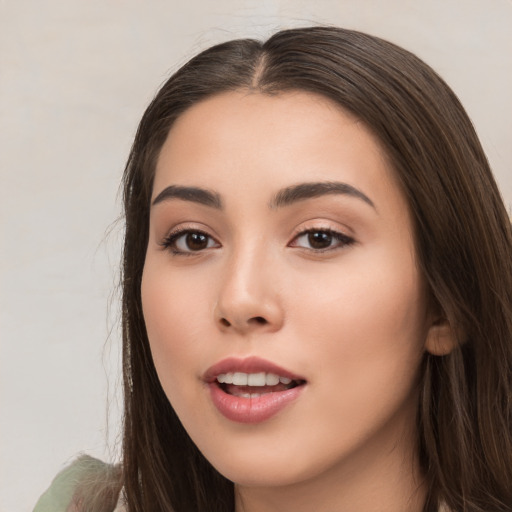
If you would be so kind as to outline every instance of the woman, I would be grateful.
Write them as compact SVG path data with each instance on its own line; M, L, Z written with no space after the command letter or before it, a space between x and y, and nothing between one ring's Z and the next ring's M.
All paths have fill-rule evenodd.
M512 511L512 283L510 222L476 134L455 95L432 70L410 53L378 38L329 26L281 31L264 43L243 39L212 47L191 60L164 85L144 114L127 164L124 181L126 224L123 270L123 311L125 406L123 462L121 468L99 484L86 481L74 488L72 506L79 510L101 510L123 488L118 506L127 510L224 511L322 510L378 511Z

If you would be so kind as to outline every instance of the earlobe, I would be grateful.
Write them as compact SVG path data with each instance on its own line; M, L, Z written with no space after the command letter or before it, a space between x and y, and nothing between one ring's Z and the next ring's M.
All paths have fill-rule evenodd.
M450 354L454 350L457 345L457 338L454 330L447 319L441 318L432 323L428 331L425 343L425 350L432 355L443 356Z

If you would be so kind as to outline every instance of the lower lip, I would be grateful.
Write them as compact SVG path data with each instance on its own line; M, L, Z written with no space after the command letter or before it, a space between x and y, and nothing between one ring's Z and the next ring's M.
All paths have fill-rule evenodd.
M244 423L259 423L267 420L277 414L300 395L305 385L297 386L288 390L263 394L259 397L253 398L245 398L232 395L225 392L215 383L210 383L209 386L211 396L213 403L222 415L233 422Z

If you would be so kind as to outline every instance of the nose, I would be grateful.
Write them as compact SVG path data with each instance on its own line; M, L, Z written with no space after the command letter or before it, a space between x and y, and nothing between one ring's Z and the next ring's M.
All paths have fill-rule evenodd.
M222 331L245 335L255 332L276 332L282 327L284 320L284 312L272 262L269 258L257 254L257 250L246 250L244 254L235 256L230 261L226 261L226 269L224 273L215 309L215 320Z

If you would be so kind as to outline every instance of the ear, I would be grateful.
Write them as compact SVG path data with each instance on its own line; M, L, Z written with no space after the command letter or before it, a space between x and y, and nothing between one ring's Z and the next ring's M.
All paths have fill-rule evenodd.
M437 356L444 356L450 354L458 344L457 337L454 330L448 321L444 318L439 318L430 325L425 342L425 350L431 354Z

